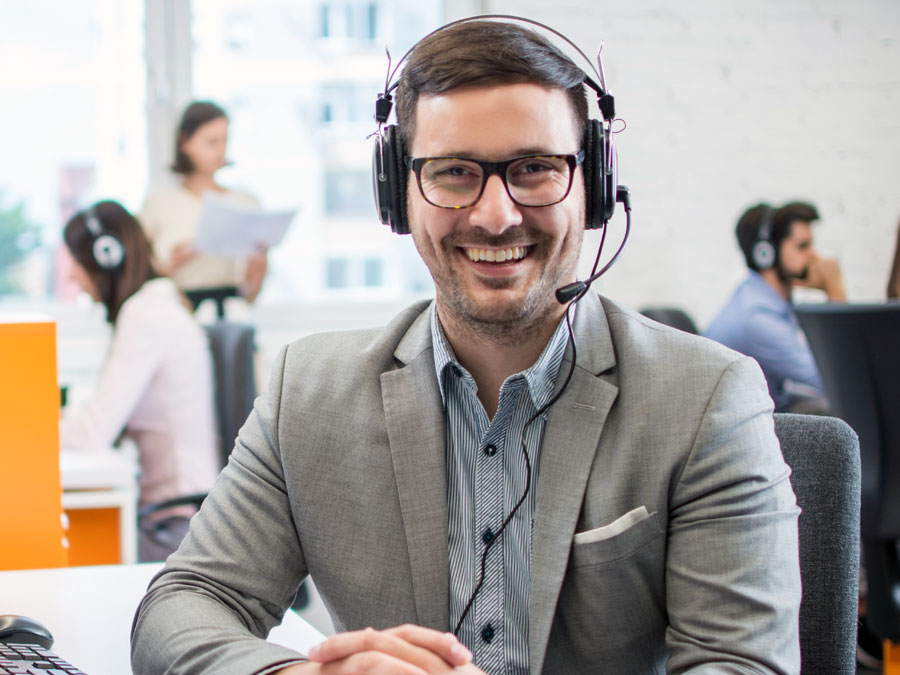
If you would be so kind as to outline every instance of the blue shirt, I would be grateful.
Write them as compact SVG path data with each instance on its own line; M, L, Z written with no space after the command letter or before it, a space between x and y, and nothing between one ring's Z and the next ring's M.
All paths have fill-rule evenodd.
M816 363L791 305L757 273L751 271L749 278L743 282L705 332L705 336L757 360L764 372L776 411L784 411L801 398L813 396L824 397L823 388Z
M526 467L521 445L524 424L551 399L569 334L563 319L537 362L523 372L508 377L501 386L498 408L492 420L477 397L476 381L455 358L432 305L431 328L435 366L444 410L449 525L450 625L455 628L478 581L483 551L525 490ZM531 483L528 495L498 541L490 549L486 562L484 583L460 630L459 639L473 652L475 665L491 675L525 675L529 674L528 615L533 522L541 445L546 419L546 413L529 426L524 436L531 467Z

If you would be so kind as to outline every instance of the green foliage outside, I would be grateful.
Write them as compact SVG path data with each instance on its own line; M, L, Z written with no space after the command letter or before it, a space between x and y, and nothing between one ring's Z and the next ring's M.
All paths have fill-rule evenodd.
M28 220L25 214L25 204L23 200L13 205L6 205L4 195L0 190L0 294L9 294L19 292L21 288L15 274L15 266L24 258L27 253L37 247L40 243L39 236L40 229L39 225Z

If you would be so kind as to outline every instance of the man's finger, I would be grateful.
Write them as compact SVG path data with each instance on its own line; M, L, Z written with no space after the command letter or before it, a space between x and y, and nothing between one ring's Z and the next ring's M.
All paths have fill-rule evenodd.
M429 650L438 655L453 666L462 666L472 661L472 653L451 633L445 633L412 624L406 624L386 630L386 632L397 635L407 641Z
M375 652L393 657L403 662L420 668L427 673L436 673L448 670L453 664L437 653L386 631L377 631L371 628L358 631L339 633L313 648L308 655L310 660L322 663L329 663L357 655L362 656L369 652Z

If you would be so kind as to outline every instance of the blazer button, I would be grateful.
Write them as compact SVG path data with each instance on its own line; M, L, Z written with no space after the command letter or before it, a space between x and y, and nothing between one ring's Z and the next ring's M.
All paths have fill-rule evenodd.
M484 532L482 537L484 544L488 544L494 539L494 535L491 529L487 528Z
M483 629L481 633L482 638L484 642L489 644L492 640L495 634L495 631L491 623L488 623Z
M492 444L489 444L484 448L484 452L487 456L492 457L496 454L497 450L496 446Z

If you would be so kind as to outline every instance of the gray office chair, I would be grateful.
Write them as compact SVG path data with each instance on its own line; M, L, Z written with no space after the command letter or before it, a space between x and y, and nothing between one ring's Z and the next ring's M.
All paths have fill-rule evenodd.
M219 320L204 327L208 337L213 364L215 414L219 441L220 469L224 467L233 448L238 431L249 415L256 396L254 327L248 324ZM207 493L196 493L177 497L158 503L146 505L138 512L139 520L159 511L180 505L194 505L199 507Z
M802 511L799 520L799 548L803 594L800 612L801 673L840 675L856 673L856 653L859 553L860 473L859 447L856 433L843 421L831 417L789 414L775 414L775 427L786 463L792 468L791 482Z
M670 307L653 306L641 308L640 313L653 320L692 334L699 334L698 328L693 320L685 311L678 308Z

